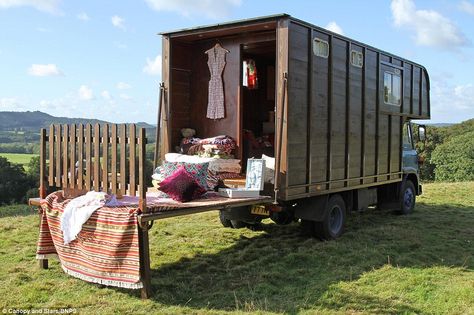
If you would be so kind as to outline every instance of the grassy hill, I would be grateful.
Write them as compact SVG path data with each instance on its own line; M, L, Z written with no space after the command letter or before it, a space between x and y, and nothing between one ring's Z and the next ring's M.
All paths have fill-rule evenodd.
M42 128L46 128L51 124L84 124L107 123L109 122L95 119L57 117L38 111L14 112L2 111L4 112L0 112L0 130L22 130L37 131ZM143 122L140 122L136 124L140 127L149 128L149 129L154 128L154 126Z
M95 119L56 117L39 111L15 112L0 111L0 153L6 153L39 154L39 132L41 128L48 128L50 124L85 124L89 123L93 125L97 123L102 124L110 122ZM146 128L148 140L150 144L154 142L155 132L155 126L144 122L136 122L137 128Z
M103 287L85 282L66 275L54 259L49 270L39 270L35 260L36 241L38 236L38 215L26 206L9 206L0 208L0 234L1 264L0 309L12 309L75 308L77 313L158 314L240 314L248 312L262 314L300 313L313 314L474 314L474 307L474 182L426 184L413 215L399 217L388 210L373 210L349 215L346 233L337 241L326 242L300 237L298 224L281 227L265 220L261 230L229 229L221 227L215 212L156 221L150 233L153 296L150 300L140 300L139 292Z

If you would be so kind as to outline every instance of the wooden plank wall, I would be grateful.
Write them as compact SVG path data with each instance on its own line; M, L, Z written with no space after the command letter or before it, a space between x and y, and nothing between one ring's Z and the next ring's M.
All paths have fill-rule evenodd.
M49 150L43 149L41 153L42 168L40 172L49 186L80 191L104 191L118 195L135 195L140 189L144 182L144 168L145 152L144 147L146 140L144 129L140 127L138 137L135 124L127 125L102 125L96 124L93 129L90 124L70 125L51 125L48 136L42 129L42 143L48 143ZM47 167L50 172L45 172Z
M426 71L419 66L362 44L298 22L292 21L289 26L288 47L289 54L288 105L287 137L288 165L286 199L293 199L310 195L314 195L401 180L401 157L402 125L406 118L429 118L429 81ZM388 69L395 69L402 77L402 106L385 105L383 74ZM329 43L329 57L325 58L314 55L312 46L315 36ZM363 53L364 62L362 67L353 66L350 61L352 51Z

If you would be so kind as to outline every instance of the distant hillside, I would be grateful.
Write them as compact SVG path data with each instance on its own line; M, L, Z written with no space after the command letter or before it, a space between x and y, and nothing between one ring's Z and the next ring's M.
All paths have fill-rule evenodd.
M93 124L100 123L108 123L110 122L94 119L77 118L57 117L39 111L15 112L10 112L4 111L0 113L0 130L14 130L33 131L37 131L41 128L47 127L51 124L85 124L89 123ZM149 129L154 129L155 126L142 122L138 122L137 126Z
M448 127L454 125L454 123L428 123L425 125L436 127Z

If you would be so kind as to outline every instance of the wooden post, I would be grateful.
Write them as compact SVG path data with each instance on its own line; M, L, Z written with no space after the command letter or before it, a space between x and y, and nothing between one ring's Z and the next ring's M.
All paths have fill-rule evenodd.
M39 197L42 199L46 198L47 191L46 190L46 143L47 139L46 134L46 129L42 128L40 132L40 174L39 193ZM48 259L38 259L38 266L42 269L48 269ZM40 226L41 224L41 220L43 215L42 211L39 211Z
M136 146L137 142L136 135L136 128L135 124L131 124L129 128L130 128L129 135L129 150L130 154L129 161L129 167L130 175L129 179L130 189L129 193L131 196L135 196L137 187L136 186Z
M106 124L103 126L102 141L102 160L103 158L102 165L103 174L102 177L102 187L104 192L109 193L109 176L108 172L109 158L109 126L110 125Z
M142 227L138 224L139 242L140 270L141 280L143 284L143 288L141 290L141 297L145 299L149 298L151 294L151 275L150 264L149 245L148 226L146 224ZM147 213L146 200L146 194L147 188L145 182L145 164L146 144L145 129L140 127L139 134L139 203L139 207L142 213Z
M121 124L119 133L120 135L119 139L120 141L120 182L119 180L120 186L120 194L121 196L126 195L127 190L126 183L127 185L126 174L126 156L127 158L126 149L127 144L126 129L126 124Z
M93 166L94 172L93 178L94 188L95 191L100 191L101 186L100 183L100 162L101 164L100 157L100 126L97 122L94 127L94 162Z
M112 123L111 128L111 186L112 184L111 193L113 194L117 194L117 147L118 149L117 142L117 125Z
M159 158L160 140L161 126L160 128L161 123L161 119L162 109L163 100L164 94L163 96L164 87L164 83L162 82L160 83L159 98L158 110L157 123L155 137L154 161L153 168L155 169L158 165Z

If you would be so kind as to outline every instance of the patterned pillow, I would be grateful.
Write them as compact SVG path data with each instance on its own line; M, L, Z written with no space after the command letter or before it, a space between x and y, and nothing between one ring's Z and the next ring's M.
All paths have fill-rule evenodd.
M166 178L173 174L180 166L183 166L188 173L193 176L204 189L208 190L209 188L207 181L209 162L202 163L198 163L176 162L171 162L165 161L162 163L163 173L164 177Z
M187 202L200 197L202 194L206 193L206 189L201 186L193 176L186 171L185 167L181 166L170 176L160 183L159 190L167 194L174 200L182 202Z

